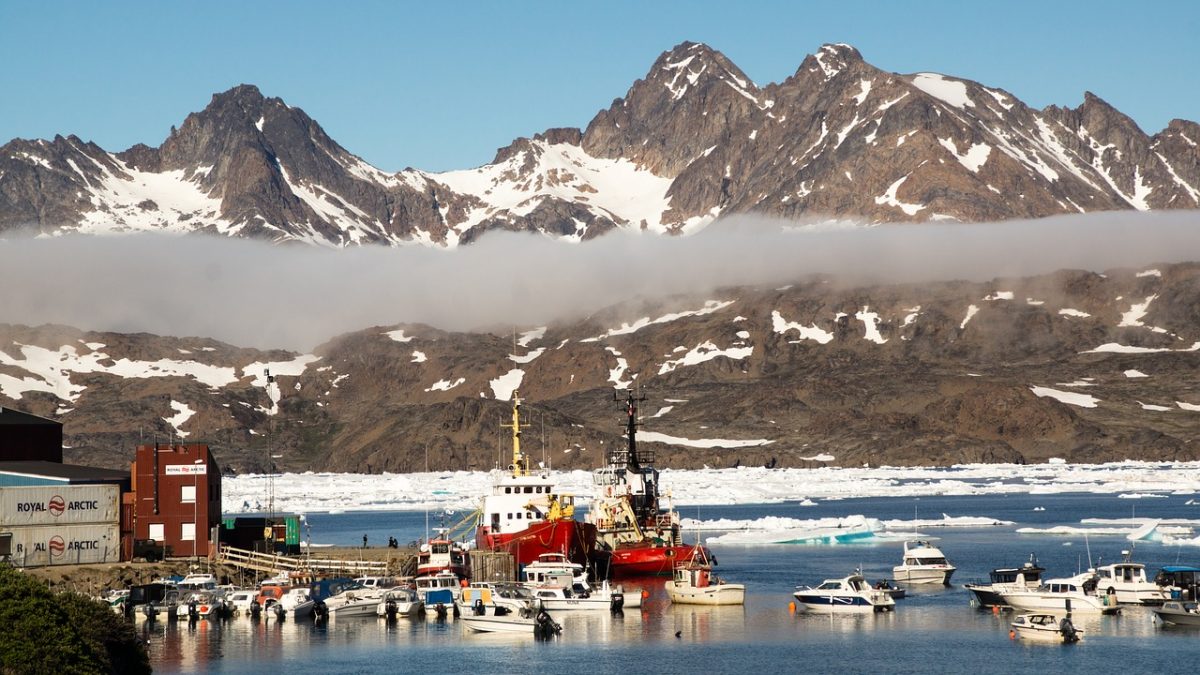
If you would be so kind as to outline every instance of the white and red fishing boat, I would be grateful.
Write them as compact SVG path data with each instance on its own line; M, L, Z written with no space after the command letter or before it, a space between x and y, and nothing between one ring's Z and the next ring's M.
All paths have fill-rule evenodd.
M518 392L514 390L512 397L512 423L506 426L512 429L512 462L506 471L496 471L491 494L484 495L476 531L476 544L479 549L510 552L518 566L527 565L547 553L561 553L574 563L588 565L596 548L596 526L574 519L574 496L560 493L544 466L530 472L528 456L522 453L520 443L521 434L520 401Z
M447 534L448 530L443 527L436 530L434 536L427 542L421 545L417 554L417 576L427 576L436 574L440 572L451 572L461 579L469 578L469 550L465 545L454 541Z
M653 575L671 575L676 564L691 559L697 545L684 544L681 537L678 514L664 502L659 490L659 473L654 467L654 453L637 447L636 434L639 425L638 403L646 398L630 390L626 400L626 445L614 444L608 453L607 465L592 473L596 493L587 517L588 521L596 526L599 545L610 553L609 570L612 578Z

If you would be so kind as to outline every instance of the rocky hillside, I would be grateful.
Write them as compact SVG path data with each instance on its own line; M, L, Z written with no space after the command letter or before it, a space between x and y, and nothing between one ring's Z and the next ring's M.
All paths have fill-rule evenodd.
M16 139L0 148L0 231L29 228L41 233L198 232L335 246L414 243L450 247L469 242L494 229L533 231L573 240L590 239L617 227L686 234L724 215L751 213L806 219L843 218L866 222L944 220L979 221L1122 209L1194 209L1200 205L1200 125L1177 119L1152 136L1090 92L1078 108L1032 109L1004 90L936 73L895 74L871 66L849 45L825 45L784 81L759 87L723 55L702 44L684 43L661 55L646 75L582 129L552 129L501 148L490 165L440 174L408 169L392 174L377 170L337 144L304 112L246 85L215 95L207 109L191 115L157 148L140 145L115 154L74 136L32 141Z
M620 436L622 413L612 390L637 385L643 390L644 442L652 444L665 464L681 467L768 463L803 465L830 454L835 464L942 464L979 461L1041 462L1053 456L1084 462L1132 458L1171 460L1200 458L1200 263L1098 272L1067 271L1029 278L897 286L848 287L815 277L782 288L730 288L710 296L613 307L579 322L533 328L514 335L446 332L419 325L374 327L333 338L309 354L243 349L206 339L89 332L58 326L0 326L0 404L64 421L67 460L121 467L136 443L180 439L210 442L226 466L241 472L276 465L292 470L399 471L490 468L505 451L503 422L514 389L525 399L525 446L557 467L591 467Z

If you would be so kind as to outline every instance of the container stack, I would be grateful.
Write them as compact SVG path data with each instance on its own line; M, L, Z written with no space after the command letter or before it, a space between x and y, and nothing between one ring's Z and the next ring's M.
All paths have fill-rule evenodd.
M17 567L116 562L120 561L120 489L118 485L88 484L74 485L64 484L53 486L16 486L0 488L0 558L7 554L8 560Z

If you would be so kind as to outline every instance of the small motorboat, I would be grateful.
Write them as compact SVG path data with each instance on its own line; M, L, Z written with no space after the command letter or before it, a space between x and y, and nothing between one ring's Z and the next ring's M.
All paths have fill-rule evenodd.
M1029 613L1017 616L1011 624L1011 637L1019 637L1023 639L1071 644L1078 642L1083 636L1084 631L1075 627L1072 622L1069 615L1061 617L1054 614L1044 613Z
M1131 551L1123 549L1121 562L1100 566L1096 570L1098 577L1098 592L1107 595L1115 595L1117 602L1124 604L1158 605L1169 599L1169 592L1146 578L1145 565L1133 562L1131 558Z
M254 590L246 590L235 590L226 595L226 601L236 614L249 615L251 612L251 605L259 593Z
M979 607L983 608L1006 607L1007 605L1002 596L1005 592L1037 588L1040 584L1041 576L1046 570L1037 563L1035 556L1031 554L1030 559L1018 568L995 568L990 574L990 582L986 584L982 583L968 583L963 586L974 595Z
M798 611L819 613L830 612L863 613L872 612L889 612L895 610L895 599L885 591L873 589L860 573L856 572L844 578L824 580L819 586L799 588L793 595L797 601Z
M1200 605L1196 602L1172 601L1165 602L1162 606L1153 609L1159 620L1165 624L1170 624L1180 626L1193 626L1200 627Z
M620 613L625 607L636 608L641 606L641 593L633 593L627 597L621 586L611 587L605 580L598 589L593 589L589 586L578 582L569 588L558 586L545 586L531 588L533 595L540 600L545 609L557 611L564 610L607 610Z
M222 593L211 590L198 590L186 594L185 598L181 601L177 614L178 618L199 619L215 619L231 616L233 611L226 603Z
M378 606L382 595L381 591L368 589L361 586L355 585L327 598L323 601L327 617L335 619L339 618L376 616Z
M411 618L421 616L425 611L424 603L415 590L404 588L394 587L386 591L381 598L376 609L376 614L381 617L385 617L390 620L400 617Z
M896 582L914 584L934 584L949 585L950 578L957 568L950 564L943 553L927 541L905 541L902 565L893 567L893 577Z
M894 599L901 599L906 597L907 590L886 579L880 579L873 586L874 589L885 593Z
M530 600L517 610L506 604L487 606L477 602L470 612L463 614L461 620L465 627L473 632L488 633L508 633L532 635L543 640L561 634L562 628L536 600Z
M1074 577L1059 579L1047 579L1040 587L1006 591L1000 593L1004 603L1018 610L1029 612L1116 614L1120 609L1115 595L1097 595L1096 591L1097 577L1094 571L1090 570Z
M712 566L704 546L697 544L692 550L692 556L686 561L676 566L673 578L665 584L665 589L672 603L692 605L744 605L745 585L727 583L712 572Z

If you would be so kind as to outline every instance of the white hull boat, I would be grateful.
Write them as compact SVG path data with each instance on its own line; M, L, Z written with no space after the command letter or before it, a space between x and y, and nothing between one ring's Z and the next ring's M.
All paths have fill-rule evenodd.
M1115 595L1118 603L1127 604L1159 605L1169 599L1169 593L1151 581L1147 580L1144 565L1132 562L1130 550L1124 550L1122 562L1097 567L1097 593L1105 595Z
M692 557L674 568L673 578L665 584L665 589L670 600L674 604L719 606L724 605L744 605L745 586L741 584L729 584L712 572L712 564L707 556L707 549L698 542L692 552Z
M896 582L912 584L931 584L948 585L956 567L950 564L942 552L927 541L905 541L903 563L893 568L893 577Z
M1200 606L1195 602L1168 601L1153 610L1159 619L1164 623L1181 626L1189 626L1200 627Z
M797 611L816 613L870 613L895 611L895 601L887 591L872 588L861 575L856 573L842 579L828 579L815 588L809 587L798 589L793 595L797 602Z
M561 632L561 626L555 622L545 610L524 609L516 612L501 607L491 613L463 615L460 620L466 628L474 632L524 634L539 637L551 637Z
M610 587L606 580L599 588L594 590L583 584L577 583L570 588L564 588L556 586L546 587L535 587L530 589L545 609L553 611L579 611L583 610L619 612L626 608L641 608L641 594L636 592L626 595L621 586Z
M377 616L390 618L411 618L419 616L425 611L424 604L415 591L407 589L391 589L383 595L376 607Z
M1019 615L1012 623L1012 636L1027 640L1071 644L1079 641L1083 636L1083 630L1076 628L1071 621L1069 616L1061 617L1054 614L1040 613L1032 613Z
M1095 591L1096 574L1089 572L1066 579L1048 579L1038 588L1008 591L1000 594L1004 603L1023 612L1077 613L1096 614L1116 614L1119 610L1115 595L1096 596Z

